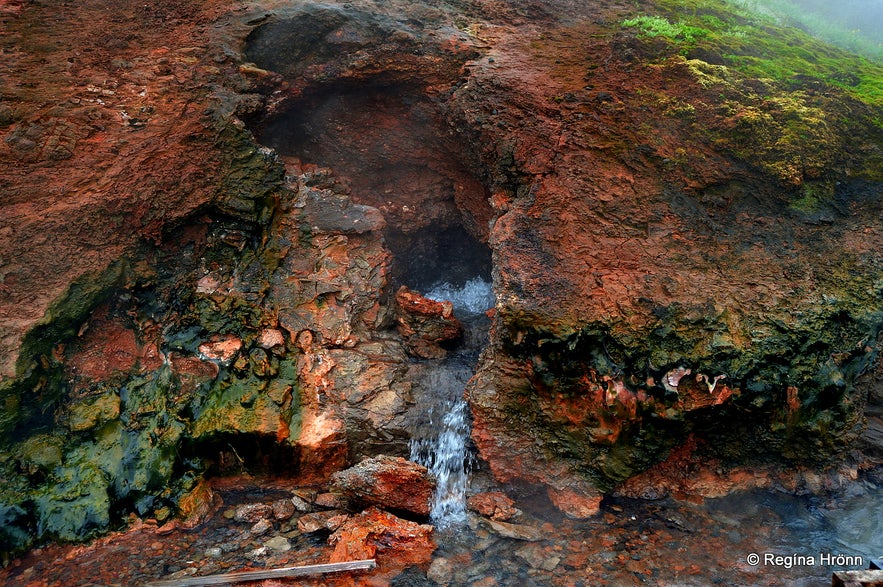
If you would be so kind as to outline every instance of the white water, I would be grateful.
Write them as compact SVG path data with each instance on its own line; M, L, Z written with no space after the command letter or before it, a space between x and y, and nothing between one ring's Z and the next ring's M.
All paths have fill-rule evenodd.
M479 278L473 278L459 288L444 282L431 288L425 297L438 301L452 301L456 315L462 322L465 330L462 344L445 359L425 364L422 377L415 383L422 398L418 401L427 407L422 418L416 425L410 442L411 460L426 466L438 482L431 509L431 519L439 530L463 525L467 520L465 499L469 476L469 453L468 444L470 433L469 409L463 395L467 383L474 373L474 368L478 353L486 342L488 320L483 314L494 305L494 296L491 284Z
M494 306L495 300L492 284L477 277L467 281L463 286L457 287L446 282L438 284L432 287L425 297L436 301L451 301L454 307L455 313L460 319L468 318L472 315L482 314Z

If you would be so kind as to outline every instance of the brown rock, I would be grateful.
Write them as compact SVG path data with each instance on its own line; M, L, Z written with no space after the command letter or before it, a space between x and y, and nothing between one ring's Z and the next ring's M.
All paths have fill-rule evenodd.
M400 457L379 456L367 459L349 469L335 473L332 477L332 488L346 496L351 503L377 506L396 511L404 511L428 517L430 510L430 501L436 484L423 466Z
M519 513L518 509L514 507L514 501L501 492L488 492L471 496L467 500L467 506L473 511L483 516L500 521L507 521Z
M488 525L491 530L497 534L503 537L526 541L539 541L546 537L542 531L535 527L526 525L510 523L488 519L483 522Z
M283 499L275 501L271 504L274 519L279 520L286 520L292 517L296 510L295 505L291 499Z
M397 310L397 326L400 333L406 340L410 354L423 358L432 359L445 357L446 352L439 344L457 339L462 335L463 327L453 314L452 302L441 302L428 299L402 285L396 294Z
M244 504L237 507L234 514L234 519L239 522L247 522L254 523L273 516L273 511L271 506L263 503L254 503L250 504Z
M212 491L211 487L205 480L201 480L196 487L187 493L178 501L179 515L186 520L185 524L189 527L193 527L205 521L218 506L219 508L222 503L220 497Z
M335 547L329 562L340 562L363 559L382 558L384 562L401 568L428 563L436 546L432 538L432 526L419 524L401 519L372 507L348 519L329 539L329 543Z
M331 510L319 512L309 513L300 517L297 522L298 530L303 533L313 533L321 530L334 529L342 523L342 516L346 517L346 514L338 510Z
M321 493L317 495L314 502L317 507L332 509L338 509L342 508L346 505L346 501L345 497L338 493L332 493L328 492L326 493Z

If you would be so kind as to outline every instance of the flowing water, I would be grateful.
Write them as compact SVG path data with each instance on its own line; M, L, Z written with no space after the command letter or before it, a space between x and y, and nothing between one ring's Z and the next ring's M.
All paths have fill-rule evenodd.
M431 508L431 519L440 530L464 524L467 519L465 500L469 471L469 440L470 432L469 411L463 395L467 383L472 376L479 352L486 343L489 321L484 312L495 305L491 284L476 276L459 285L442 282L430 288L425 297L439 301L452 301L454 312L464 325L463 341L445 359L423 363L416 387L423 392L418 402L426 407L415 424L410 446L412 460L426 466L437 480L437 488Z

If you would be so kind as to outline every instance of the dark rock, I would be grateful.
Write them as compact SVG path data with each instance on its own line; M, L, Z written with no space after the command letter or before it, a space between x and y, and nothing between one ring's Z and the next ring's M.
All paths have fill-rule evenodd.
M382 230L386 224L381 212L375 208L369 206L354 204L348 197L336 194L332 192L307 189L303 195L302 211L310 229L315 233L340 234L358 234Z

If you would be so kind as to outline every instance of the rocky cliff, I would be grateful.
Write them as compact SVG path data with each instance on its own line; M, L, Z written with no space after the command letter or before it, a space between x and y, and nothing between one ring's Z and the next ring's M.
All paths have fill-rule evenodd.
M0 364L2 372L0 535L3 550L16 550L43 539L76 539L109 529L131 512L163 520L197 503L206 476L259 469L318 483L362 455L406 452L415 381L427 352L442 353L458 324L448 310L416 313L394 295L401 285L420 290L442 275L452 279L490 273L496 295L491 338L468 390L477 453L499 482L541 491L574 518L591 514L604 493L669 457L711 463L722 474L740 467L818 467L842 460L862 434L868 393L879 402L879 380L872 376L883 318L880 67L723 2L583 3L560 1L268 3L243 6L204 0L184 6L165 2L0 3L5 35L0 122L4 214L0 220ZM630 492L654 492L652 478ZM414 307L432 305L409 291Z

